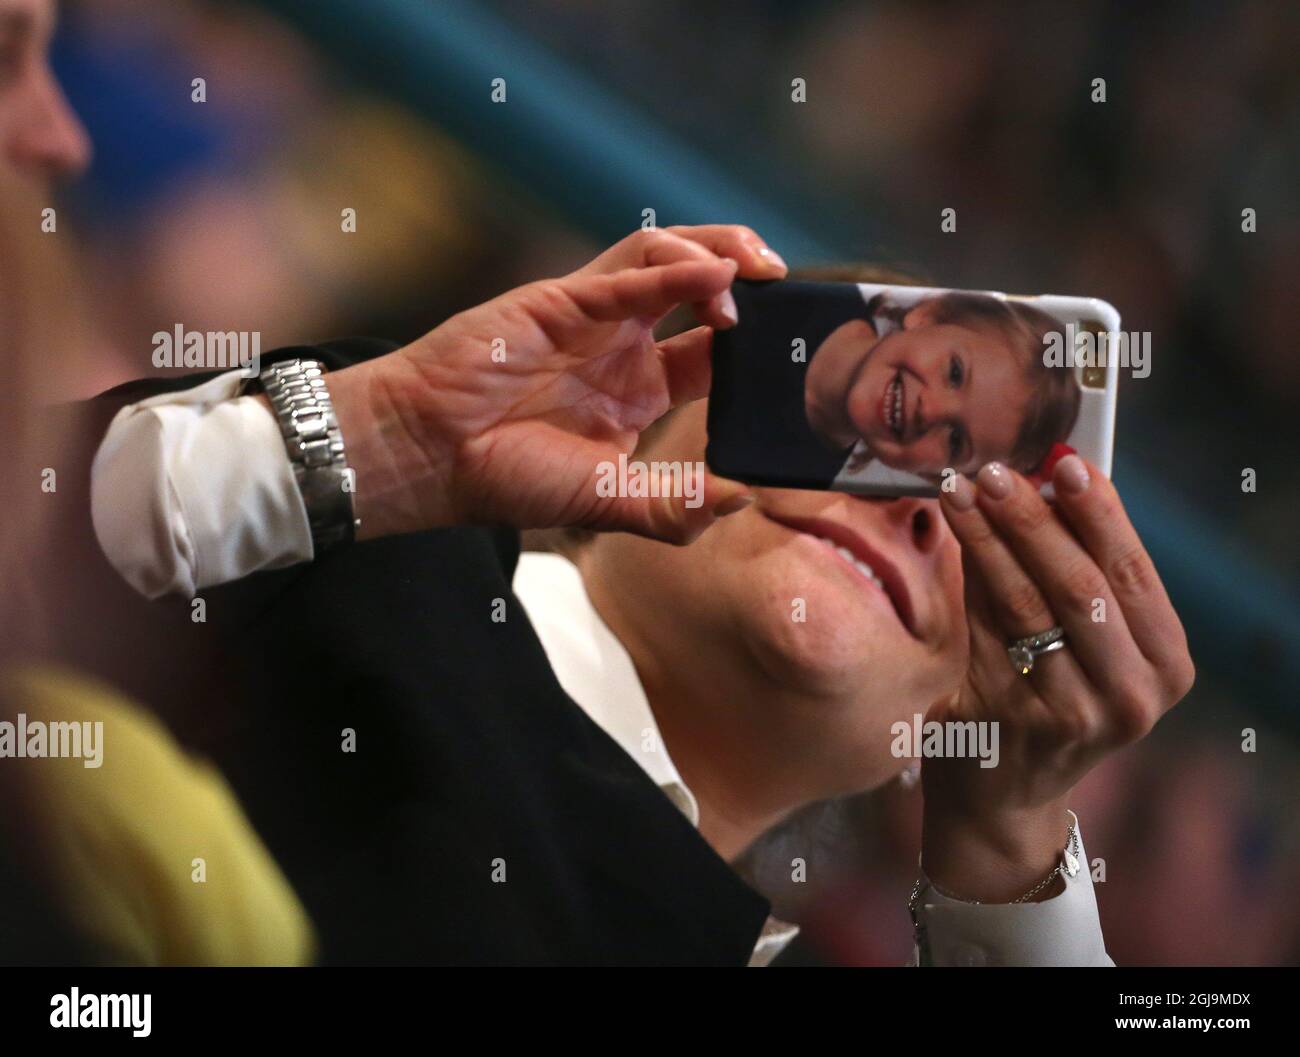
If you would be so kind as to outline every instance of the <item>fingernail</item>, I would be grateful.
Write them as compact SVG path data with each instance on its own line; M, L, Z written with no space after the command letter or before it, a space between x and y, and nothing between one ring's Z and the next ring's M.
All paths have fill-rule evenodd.
M738 313L736 304L733 296L730 290L726 290L719 297L719 309L721 313L730 323L734 324L738 322Z
M788 266L784 260L777 252L766 246L762 246L758 250L759 255L764 258L766 262L774 266L783 270L788 270Z
M715 506L712 511L715 517L724 517L738 512L750 506L756 498L752 493L743 492L725 499Z
M1056 486L1060 489L1071 494L1080 494L1088 489L1090 482L1090 475L1086 465L1078 455L1070 454L1059 460L1054 470L1053 479Z
M976 499L975 489L967 477L961 474L955 474L952 490L948 493L950 505L958 511L967 511L974 506Z
M998 500L1004 499L1011 493L1013 486L1013 481L1010 473L1006 467L999 462L994 461L987 464L980 470L977 476L977 481L982 491L993 499Z

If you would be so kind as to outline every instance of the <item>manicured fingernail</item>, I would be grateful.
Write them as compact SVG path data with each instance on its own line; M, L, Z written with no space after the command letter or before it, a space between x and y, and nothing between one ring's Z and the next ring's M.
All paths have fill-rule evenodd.
M1070 454L1059 460L1055 468L1053 476L1054 484L1060 489L1070 494L1080 494L1088 489L1090 482L1090 475L1086 465L1078 455Z
M967 511L975 505L976 495L974 487L968 478L961 474L956 474L953 479L952 490L948 493L950 505L958 511Z
M765 259L768 264L783 270L788 270L788 266L784 260L777 252L766 246L763 246L758 249L758 254Z
M738 512L750 506L755 500L753 493L744 492L732 496L724 500L711 510L715 517L724 517Z
M987 464L980 470L977 476L977 480L981 490L995 500L1005 499L1011 492L1013 487L1013 480L1009 471L1004 465L995 461Z
M719 310L724 317L734 325L738 321L738 313L736 304L733 296L729 289L719 296Z

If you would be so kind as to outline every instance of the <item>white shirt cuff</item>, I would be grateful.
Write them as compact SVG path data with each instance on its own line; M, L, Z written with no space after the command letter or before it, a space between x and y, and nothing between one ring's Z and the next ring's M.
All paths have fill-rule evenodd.
M1077 966L1108 967L1114 964L1106 953L1089 866L1079 829L1079 869L1074 877L1063 875L1065 889L1055 897L1037 903L1005 904L972 904L951 899L928 887L917 910L917 922L925 931L932 966Z
M256 571L281 567L313 558L310 526L277 423L266 407L252 397L236 397L243 376L237 369L183 391L164 394L124 407L114 418L93 462L91 480L91 512L97 538L111 565L138 591L151 599L175 593L192 598L200 589L236 580Z

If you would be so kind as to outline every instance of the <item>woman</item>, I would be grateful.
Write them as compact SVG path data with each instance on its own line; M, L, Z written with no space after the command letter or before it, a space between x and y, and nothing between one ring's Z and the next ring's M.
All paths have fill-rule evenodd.
M959 903L975 931L1012 913L1039 923L1091 906L1078 829L1066 811L1072 787L1106 752L1145 733L1191 686L1192 667L1178 620L1110 484L1075 456L1056 465L1059 519L1017 473L993 462L942 500L868 501L834 493L754 491L709 477L705 504L598 493L597 467L628 452L642 430L668 408L706 394L711 329L736 322L730 291L739 260L752 277L777 278L760 239L740 228L639 232L570 275L523 286L456 316L406 348L331 372L321 383L330 392L355 478L359 537L377 537L447 526L578 524L686 543L726 516L691 547L671 548L627 534L600 536L578 571L531 590L516 582L559 684L639 762L654 759L660 786L699 829L699 835L658 813L645 829L620 814L594 857L603 898L517 908L529 929L497 930L500 914L478 914L536 891L490 884L473 859L461 881L455 936L429 935L429 949L505 960L537 926L552 930L530 958L636 961L640 947L604 948L599 905L635 889L608 885L629 855L660 866L677 846L701 871L682 871L664 891L636 892L637 922L661 926L705 880L698 835L728 860L803 803L888 781L908 762L892 749L894 724L917 714L1000 730L996 766L926 753L925 874L950 896L923 895L917 915L952 918ZM545 794L575 760L588 793L589 755L610 749L599 739L541 755L517 733L540 716L554 730L573 719L542 679L523 687L490 683L504 668L531 671L539 655L526 627L517 654L486 647L485 635L516 634L516 620L478 624L465 613L502 611L495 580L466 582L447 616L427 598L450 578L426 585L410 573L453 537L422 537L382 567L388 547L343 549L294 579L316 604L280 603L297 638L326 632L330 648L314 652L306 702L271 693L265 708L323 708L452 732L429 749L453 756L432 770L442 781L397 816L404 828L381 834L385 855L437 813L436 847L469 846L516 823L513 797L527 804L527 831L584 836L607 806L572 789L561 807ZM143 462L177 469L172 485L196 488L194 510L208 490L190 469L197 450L208 481L219 471L243 489L212 536L226 540L249 525L264 530L235 576L314 557L308 526L276 519L297 487L274 429L266 446L203 445L206 415L181 415L180 439L120 438L111 455L125 473ZM1105 963L1099 932L1058 927L1059 923L1003 945L1000 961ZM703 406L700 402L669 419L648 442L657 462L697 463L703 448ZM699 304L707 326L655 343L652 324L680 302ZM371 621L416 647L399 655L351 649ZM418 700L407 699L408 652L436 656L440 682L417 680ZM390 621L370 607L378 584L420 597ZM269 682L298 688L296 656L271 635L266 663L288 666ZM454 781L459 758L478 749L475 781ZM697 936L719 931L707 916L678 914ZM385 763L385 777L403 762L422 779L431 771L423 758ZM545 620L528 597L574 607ZM540 874L563 850L549 843L533 864ZM1063 954L1051 938L1078 934L1083 943ZM559 913L570 912L574 929L553 935ZM953 961L958 952L940 944L932 960ZM417 915L440 921L441 898ZM1093 620L1099 598L1110 619Z
M563 685L647 771L724 858L734 862L810 804L881 787L920 760L925 790L921 875L915 906L919 960L936 964L1107 965L1078 819L1070 813L1074 786L1109 753L1143 735L1189 688L1193 674L1182 629L1110 483L1076 456L1062 460L1054 474L1059 519L1024 478L995 462L943 499L873 499L801 489L759 488L752 506L680 549L625 535L567 535L530 541L564 553L523 555L514 584ZM698 459L706 441L702 401L672 414L645 441L637 456L662 461ZM828 872L836 861L810 827L795 826L773 843L783 860L768 873ZM965 753L937 752L898 735L931 724L959 724L992 740ZM1059 624L1065 645L1045 653L1032 647L1028 673L1012 665L1008 645ZM1092 619L1102 599L1108 620Z

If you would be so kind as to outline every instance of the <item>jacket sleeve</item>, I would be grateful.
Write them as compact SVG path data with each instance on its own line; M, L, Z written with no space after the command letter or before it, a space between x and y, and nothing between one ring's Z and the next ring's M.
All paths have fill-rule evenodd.
M100 544L95 527L115 520L118 533L147 537L169 526L158 523L156 508L172 502L159 475L160 453L131 452L142 461L134 472L128 463L118 467L119 495L102 488L92 510L97 457L117 416L130 406L169 396L181 401L199 387L219 385L218 372L140 380L124 384L94 398L48 409L46 437L34 449L33 479L49 478L57 482L42 505L42 554L32 556L32 572L42 587L42 627L47 628L44 654L76 668L106 675L119 687L146 701L167 692L174 675L165 665L145 666L131 660L156 653L160 636L192 635L196 641L166 651L166 656L201 655L214 649L188 599L179 594L152 605L124 578ZM369 339L349 339L316 346L292 346L263 354L262 365L293 358L316 358L335 370L393 351L395 343ZM237 614L236 619L250 619L286 586L276 575L252 576L229 588L230 602L207 616L210 621ZM237 479L248 456L246 439L208 451L205 463L192 463L192 484ZM153 548L157 562L176 539L154 535L147 542L134 541L131 559L144 566L141 549ZM238 505L226 513L232 533L248 533L240 520L248 511Z

